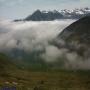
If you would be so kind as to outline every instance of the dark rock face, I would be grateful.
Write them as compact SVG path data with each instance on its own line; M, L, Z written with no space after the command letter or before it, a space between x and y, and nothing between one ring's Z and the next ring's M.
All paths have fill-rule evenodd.
M65 40L71 40L72 38L72 41L74 37L78 37L79 39L83 39L81 40L85 43L87 40L89 44L90 43L89 38L90 40L90 16L87 16L75 22L69 26L65 29L64 28L63 33L62 31L58 37L61 36L59 37ZM86 41L84 41L85 38ZM77 40L78 40L78 39L77 38Z
M28 16L25 20L29 21L27 20L37 21L48 21L52 20L59 19L63 18L63 15L56 11L57 12L52 12L50 11L46 13L47 12L42 12L39 10L35 11L32 15Z
M75 22L69 26L60 33L57 38L58 40L61 39L65 41L66 47L73 51L75 51L79 54L81 55L85 55L85 53L88 53L89 55L90 49L89 51L90 45L90 16L87 16Z

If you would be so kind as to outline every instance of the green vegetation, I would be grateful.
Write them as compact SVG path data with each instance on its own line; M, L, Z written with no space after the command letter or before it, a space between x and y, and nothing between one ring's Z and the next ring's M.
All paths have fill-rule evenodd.
M90 88L90 80L89 75L90 77L90 71L64 71L66 70L54 71L40 72L36 71L38 72L28 71L21 70L17 70L15 71L9 71L8 74L5 74L1 75L0 73L0 86L1 88L6 86L11 87L16 87L17 89L18 90L89 90Z
M82 70L75 71L67 70L49 70L45 71L35 70L31 69L33 70L27 70L23 68L22 69L18 68L15 64L12 63L14 62L11 62L9 57L3 54L0 54L0 90L2 90L2 88L8 87L10 88L15 87L16 89L17 90L89 90L90 86L90 80L89 75L90 77L90 72L89 70L85 71L87 70L80 71Z

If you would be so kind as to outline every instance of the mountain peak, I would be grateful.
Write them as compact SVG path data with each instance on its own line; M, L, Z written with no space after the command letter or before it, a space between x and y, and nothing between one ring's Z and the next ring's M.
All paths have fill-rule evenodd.
M57 11L59 10L51 10L53 11L49 10L49 11L44 10L42 11L38 9L30 15L24 19L22 21L50 21L64 19L79 19L86 16L90 16L90 8L86 7L87 8L78 8L80 9L76 8L71 10L65 9ZM22 20L13 20L16 21L20 21Z
M57 11L56 10L52 11L44 11L36 10L33 14L28 16L25 20L30 21L28 20L35 21L49 21L63 18L63 15Z
M38 9L33 13L40 13L42 12Z

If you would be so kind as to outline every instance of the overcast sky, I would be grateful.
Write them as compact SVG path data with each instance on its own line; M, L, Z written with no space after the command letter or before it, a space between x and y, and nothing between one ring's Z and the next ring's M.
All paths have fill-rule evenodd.
M84 7L90 7L90 0L0 0L0 19L5 19L3 18L8 19L12 19L23 18L27 16L33 12L34 11L38 9L45 10L51 10L58 9L56 10L65 9L79 8Z

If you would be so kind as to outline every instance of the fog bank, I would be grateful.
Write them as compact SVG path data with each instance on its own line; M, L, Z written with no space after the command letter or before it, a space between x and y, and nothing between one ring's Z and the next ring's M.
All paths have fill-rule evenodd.
M72 53L68 52L68 49L63 48L59 49L59 48L49 43L51 41L55 38L57 37L57 36L62 30L75 21L76 20L68 20L52 21L46 21L36 22L30 21L26 22L20 21L22 22L14 22L6 20L2 21L0 21L0 52L11 52L13 49L22 50L27 53L30 53L34 51L41 51L45 50L44 51L40 56L41 58L47 62L54 62L58 60L63 60L65 64L64 63L64 67L76 68L83 69L90 69L90 60L84 60L83 62L83 58L77 55L77 53L73 52Z

